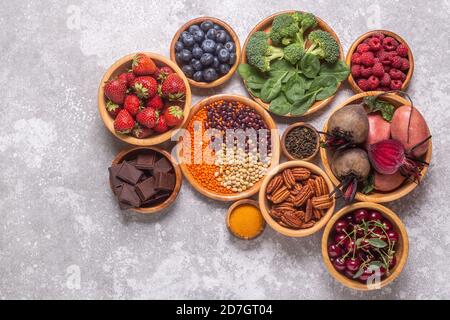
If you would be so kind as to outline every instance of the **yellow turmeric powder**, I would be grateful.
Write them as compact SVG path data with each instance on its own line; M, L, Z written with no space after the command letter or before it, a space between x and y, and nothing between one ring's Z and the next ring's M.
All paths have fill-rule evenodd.
M229 222L229 227L232 233L238 237L245 239L251 239L259 235L262 231L264 227L265 222L261 213L259 209L253 205L249 204L242 204L233 209L234 210L230 213Z

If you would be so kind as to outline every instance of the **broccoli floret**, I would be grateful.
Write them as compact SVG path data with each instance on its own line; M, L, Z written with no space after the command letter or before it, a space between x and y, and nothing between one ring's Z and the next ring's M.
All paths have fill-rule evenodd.
M298 63L300 61L304 54L304 47L300 44L296 42L289 45L285 48L284 49L284 59L285 59L289 62L294 65Z
M273 44L278 45L288 45L296 39L296 35L299 30L299 25L290 14L282 14L275 17L272 26L270 33L270 38Z
M325 31L321 30L315 30L309 34L308 38L312 43L311 47L306 52L315 55L320 59L322 59L330 63L334 63L338 60L339 56L339 46L336 41L331 34Z
M318 22L317 21L316 17L311 13L296 12L291 15L294 20L295 20L299 27L299 30L296 36L296 41L304 47L305 47L305 34L307 31L316 27Z
M263 72L267 72L270 71L270 61L284 57L283 49L274 47L268 44L268 35L262 31L258 31L253 34L250 38L248 42L246 50L247 58L249 63Z

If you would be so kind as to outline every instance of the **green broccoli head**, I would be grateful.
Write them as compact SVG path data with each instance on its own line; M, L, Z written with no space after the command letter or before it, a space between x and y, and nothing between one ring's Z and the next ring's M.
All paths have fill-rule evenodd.
M302 45L296 42L291 44L284 48L284 59L285 59L289 62L294 65L298 63L300 61L304 54L304 49Z
M337 42L330 33L322 30L316 30L309 33L308 39L312 42L311 47L306 52L316 55L320 59L322 59L330 63L334 63L338 60L339 56L339 46Z
M282 49L271 46L268 42L268 35L262 31L256 31L250 38L247 45L246 50L247 58L249 63L261 71L266 72L270 71L270 61L275 60L273 59L283 58L284 54Z
M305 34L307 31L316 27L318 22L317 21L316 17L311 13L303 12L296 12L290 15L292 16L292 17L299 27L299 30L296 36L296 41L304 47L305 45Z
M270 38L273 44L278 45L287 45L291 43L295 40L297 32L299 31L299 25L290 14L282 14L275 17L272 26L270 33Z

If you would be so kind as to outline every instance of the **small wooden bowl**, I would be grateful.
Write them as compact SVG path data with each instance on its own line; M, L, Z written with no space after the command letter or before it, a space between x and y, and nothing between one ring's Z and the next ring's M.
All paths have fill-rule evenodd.
M266 197L266 193L267 185L276 174L287 168L303 167L308 169L313 173L324 178L326 182L327 186L330 191L333 189L333 184L323 170L316 165L306 161L300 160L286 162L281 164L272 170L269 175L264 178L259 193L259 204L262 214L266 221L273 229L286 236L293 237L304 237L312 235L324 227L330 219L333 214L335 206L335 199L333 196L333 205L329 208L324 216L311 228L296 230L284 227L277 223L269 214L270 208L270 204Z
M219 19L212 17L198 17L187 22L177 31L172 39L170 46L170 57L173 62L177 64L176 59L175 44L180 37L181 33L185 31L192 25L196 24L200 24L206 20L210 20L214 23L221 26L230 36L235 44L236 48L236 60L233 66L231 67L229 72L214 81L210 82L198 82L190 78L187 78L188 82L194 87L202 89L213 88L218 86L228 81L232 77L236 70L240 62L241 54L241 49L239 39L235 31L225 22Z
M246 53L246 49L248 42L250 38L255 32L260 31L268 32L271 30L271 26L275 17L282 14L289 13L293 13L299 10L288 10L279 12L267 17L256 25L250 32L246 40L242 49L242 57L241 59L243 64L247 63ZM299 116L285 115L281 115L281 117L302 117L313 114L328 105L332 101L335 96L337 92L332 96L324 100L317 101L310 107L308 111L303 114ZM318 23L318 28L328 32L335 38L339 46L340 55L340 59L344 61L344 54L342 46L339 39L337 35L331 27L325 22L323 20L316 16ZM247 90L254 100L261 104L265 109L269 110L269 104L265 103L260 99L252 94L251 91ZM339 88L342 82L338 86L338 90ZM248 88L245 86L246 90Z
M395 230L399 235L399 241L397 244L396 256L397 264L391 271L390 275L380 282L380 289L395 280L399 276L405 265L408 257L409 247L409 241L405 226L394 212L387 208L379 204L366 202L360 202L345 207L335 213L328 223L324 231L322 238L322 256L327 269L334 278L347 287L358 290L367 291L379 288L371 288L364 284L356 280L351 279L340 273L333 266L328 254L328 248L329 238L334 226L335 222L347 214L357 209L365 208L379 211L383 217L387 218L393 225Z
M318 131L311 125L303 122L299 122L297 123L291 124L291 125L287 127L282 136L281 141L281 146L282 152L285 157L290 160L298 160L309 161L313 159L317 154L320 146L320 137ZM316 148L315 146L315 151L308 157L300 159L295 157L290 153L289 152L286 147L286 138L288 134L292 129L296 128L298 127L306 127L312 130L316 133L317 139Z
M113 161L112 160L112 165L117 165L126 160L134 158L140 153L144 153L155 152L160 154L167 158L170 162L173 167L176 178L176 182L175 187L171 195L163 202L155 206L146 208L132 208L133 211L143 214L150 214L160 212L164 210L169 208L175 201L179 193L182 183L182 175L179 166L175 160L170 153L162 149L155 147L134 147L129 149L123 150L117 154ZM111 191L112 189L112 184L110 183Z
M351 66L351 58L353 54L356 50L359 44L360 44L367 38L371 36L376 33L381 33L387 36L391 37L395 39L400 43L404 44L408 49L408 58L410 65L406 78L400 90L404 91L408 86L411 80L414 70L414 60L412 52L408 44L403 38L396 34L390 31L384 30L374 30L366 33L360 36L351 46L348 52L346 57L346 61L347 65ZM348 79L350 86L355 93L360 93L365 92L360 89L350 72Z
M230 224L230 218L233 211L238 207L242 205L251 205L257 208L260 210L258 202L254 200L248 199L242 199L232 204L228 210L226 217L226 224L230 233L234 235L236 237L243 240L251 240L256 238L260 235L261 235L265 228L266 224L265 220L263 220L263 224L260 231L254 236L252 237L243 237L237 234L231 229Z
M356 198L358 201L367 202L384 203L396 200L406 195L417 187L417 183L411 182L404 182L400 187L393 191L389 192L384 192L374 191L367 195L360 192L356 192ZM332 155L332 151L321 147L320 153L324 168L331 181L337 186L340 182L331 170L331 166L330 164ZM335 112L347 105L351 104L360 103L365 96L374 96L383 92L364 92L359 94L358 94L351 97L335 108L330 114L330 116ZM389 94L380 98L390 103L396 108L405 105L410 105L409 101L395 94ZM424 156L423 160L430 164L432 153L432 139L430 141L428 150ZM422 175L419 180L423 180L429 168L425 166L422 171ZM323 132L327 132L328 128L328 118L323 127Z
M240 102L253 109L262 117L268 128L271 132L272 152L271 166L268 168L268 172L278 164L280 156L280 141L277 132L277 127L274 121L268 112L257 103L249 98L237 95L230 95L224 94L211 96L200 101L192 108L188 118L183 128L186 129L193 116L203 107L219 100ZM240 193L224 194L212 191L205 188L194 178L186 164L182 161L179 161L181 170L188 181L198 192L209 198L221 201L234 201L248 198L257 193L261 185L263 179L261 179L250 188ZM182 138L178 145L177 155L179 159L182 159L182 143L183 145Z
M132 136L117 133L114 129L114 119L109 114L106 109L107 99L104 94L104 84L111 79L118 76L121 72L126 72L131 68L132 60L135 54L130 54L115 62L105 73L100 83L98 91L98 106L100 115L106 127L114 136L127 143L139 146L149 146L162 143L170 139L171 137L183 124L164 133L156 135L143 139L139 139ZM149 52L142 52L149 56L150 56L158 67L164 66L168 66L178 74L184 82L186 87L186 95L184 103L184 113L186 119L189 112L191 101L191 92L188 81L184 74L178 66L170 60L160 55Z

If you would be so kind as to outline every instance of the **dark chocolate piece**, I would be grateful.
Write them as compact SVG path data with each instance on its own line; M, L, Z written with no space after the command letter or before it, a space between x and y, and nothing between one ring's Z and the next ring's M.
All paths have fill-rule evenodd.
M138 183L135 188L137 193L142 201L145 201L149 199L157 193L155 189L155 179L154 177L150 177L142 182Z
M152 170L154 167L156 160L156 154L154 153L149 153L145 154L140 154L137 156L136 163L135 167L139 169L146 170Z
M141 204L141 207L149 207L154 205L160 203L164 202L169 197L171 193L167 193L163 192L165 193L159 193L149 199Z
M161 190L172 191L174 190L175 186L176 179L174 174L168 173L156 172L155 175L155 186L157 190Z
M141 177L143 173L143 172L135 168L133 165L126 161L124 161L122 166L118 172L117 177L124 181L134 185L138 182Z
M173 170L172 164L170 162L166 157L163 157L157 161L156 162L154 166L154 172L165 173L167 173Z
M126 210L132 208L133 208L133 206L122 202L118 202L119 204L119 208L122 210Z
M120 188L124 183L122 180L117 177L117 175L119 171L123 164L123 162L120 164L114 165L109 168L108 168L110 176L110 180L114 193L117 195L120 190Z
M134 207L139 207L141 203L140 199L138 195L135 190L134 186L128 184L124 184L121 189L121 191L118 197L120 203L127 205L130 205Z

